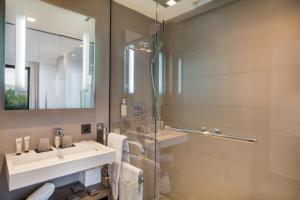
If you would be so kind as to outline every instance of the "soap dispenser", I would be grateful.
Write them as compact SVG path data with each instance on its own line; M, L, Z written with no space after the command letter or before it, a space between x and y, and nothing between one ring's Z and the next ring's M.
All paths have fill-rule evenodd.
M127 118L127 99L124 98L122 101L121 106L121 117L125 118L126 116Z
M55 147L58 149L60 147L61 141L62 136L63 138L63 132L62 134L63 130L62 128L56 128L56 133L54 139Z

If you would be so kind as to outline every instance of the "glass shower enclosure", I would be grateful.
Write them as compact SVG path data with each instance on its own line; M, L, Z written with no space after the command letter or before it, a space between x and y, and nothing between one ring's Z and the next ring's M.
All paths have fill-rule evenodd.
M299 36L300 2L295 0L261 1L246 0L226 1L194 1L190 11L185 12L182 5L188 5L190 1L186 0L171 1L173 7L164 5L164 0L157 1L155 6L143 10L139 2L146 4L154 1L135 1L131 4L118 4L125 1L118 0L112 3L111 56L111 131L119 132L140 143L145 147L146 152L144 158L129 161L143 170L145 176L144 185L144 199L189 200L300 200L300 161L298 153L300 149L299 128L299 51L300 43ZM163 20L173 13L175 17Z
M112 1L111 8L111 68L110 101L110 131L126 135L130 141L134 141L142 144L145 150L145 155L141 158L129 158L129 163L143 170L143 200L159 199L160 183L160 177L159 150L156 135L158 128L163 125L159 118L161 109L158 104L159 94L161 91L157 83L159 69L158 64L162 62L159 58L163 58L158 52L161 48L159 45L160 34L157 32L161 25L157 23L155 19L151 19L128 8L118 3L118 1ZM130 152L134 154L139 152L136 146L129 144ZM151 2L153 6L153 11L152 15L156 16L156 2Z

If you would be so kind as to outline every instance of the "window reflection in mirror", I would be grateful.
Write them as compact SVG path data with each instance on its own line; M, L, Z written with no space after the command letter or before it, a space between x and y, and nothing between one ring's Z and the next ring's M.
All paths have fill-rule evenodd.
M28 81L31 79L29 77L30 73L30 68L26 66L25 75L26 77L25 86L22 90L16 91L15 82L15 66L11 65L6 65L5 68L5 77L6 75L5 84L5 110L10 110L29 109L29 90L30 92L29 85L30 85Z
M90 108L94 107L95 73L95 20L90 17L54 6L40 0L6 0L5 46L5 109L9 110L24 109L51 109L74 108Z

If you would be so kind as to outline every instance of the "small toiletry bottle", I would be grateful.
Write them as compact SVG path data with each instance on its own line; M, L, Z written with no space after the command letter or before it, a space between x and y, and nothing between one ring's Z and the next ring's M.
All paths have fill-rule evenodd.
M165 121L160 121L160 130L164 130L165 129L164 122Z
M55 141L54 140L55 144L55 147L58 149L60 145L60 137L56 135L54 139Z
M122 100L121 107L121 117L125 118L126 116L127 118L127 100L125 98Z
M16 153L17 155L21 155L22 147L22 137L20 138L16 138Z
M30 149L30 136L26 136L25 138L24 136L24 149L25 153L28 153Z

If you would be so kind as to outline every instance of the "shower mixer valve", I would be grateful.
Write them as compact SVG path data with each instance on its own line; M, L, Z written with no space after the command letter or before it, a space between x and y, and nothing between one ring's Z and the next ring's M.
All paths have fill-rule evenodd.
M221 134L221 130L218 128L214 128L213 131L214 134Z

